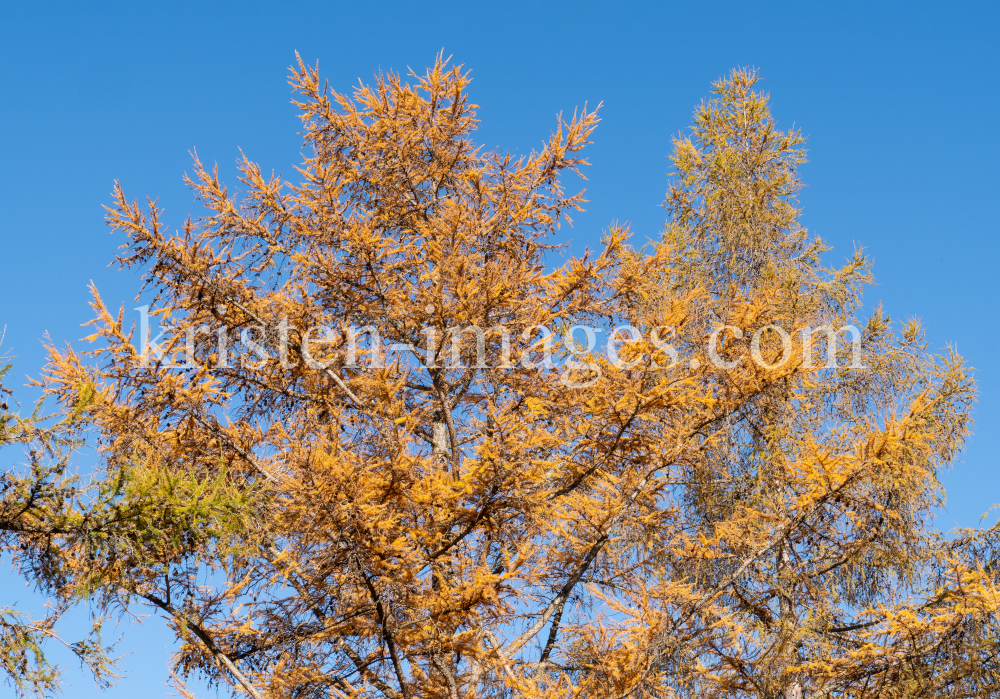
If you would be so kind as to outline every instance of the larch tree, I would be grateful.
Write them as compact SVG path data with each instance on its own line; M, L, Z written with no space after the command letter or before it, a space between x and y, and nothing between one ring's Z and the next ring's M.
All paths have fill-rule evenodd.
M102 617L95 615L92 633L78 641L66 642L56 630L57 621L79 600L76 583L63 573L71 568L63 564L79 556L82 550L89 547L93 530L112 524L106 516L100 523L89 518L110 502L122 500L111 480L89 488L69 467L69 457L79 445L79 431L74 428L72 411L54 425L40 413L40 405L28 416L19 415L13 390L2 385L12 365L0 366L0 448L5 457L18 453L25 457L21 464L0 473L0 554L18 575L39 589L52 594L43 614L34 616L0 600L0 678L19 697L57 694L61 687L61 668L50 660L45 645L60 642L89 670L98 687L108 687L115 678L112 648L101 643Z
M91 429L105 479L118 485L99 497L106 526L60 557L60 588L112 610L151 607L163 613L182 643L175 668L253 698L679 697L983 697L1000 690L996 529L939 534L931 519L944 494L938 477L964 445L976 389L960 356L931 354L916 323L896 328L884 314L857 316L871 265L859 251L840 269L822 267L825 245L801 228L796 200L803 138L775 127L753 71L735 70L696 111L691 135L676 138L663 238L636 246L626 228L610 227L596 251L559 260L555 235L585 199L564 189L561 178L586 164L582 154L599 120L587 108L559 124L540 152L519 158L477 146L468 75L440 58L424 75L386 74L346 95L333 92L301 61L291 71L308 152L293 185L242 159L238 194L196 159L190 184L208 213L169 233L154 202L140 207L117 186L107 220L127 236L119 262L146 275L151 317L169 327L159 349L94 296L94 350L52 349L42 384L49 395ZM614 336L605 353L592 341L597 328Z

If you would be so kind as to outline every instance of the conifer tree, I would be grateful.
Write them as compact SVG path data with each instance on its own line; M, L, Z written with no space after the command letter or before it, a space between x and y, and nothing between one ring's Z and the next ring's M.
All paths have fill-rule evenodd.
M171 234L154 202L142 208L116 186L108 222L126 235L120 262L146 275L153 317L171 328L159 354L94 292L94 351L52 350L43 385L51 397L94 427L106 477L123 484L106 503L137 514L63 559L65 585L111 609L147 605L162 612L183 643L175 667L253 697L386 697L390 699L500 697L896 697L985 696L998 689L996 530L938 534L930 515L944 496L939 477L968 437L975 387L960 356L931 354L918 324L858 315L871 265L859 251L840 269L822 267L826 246L801 228L796 200L803 137L776 129L753 71L735 70L697 110L691 135L676 139L663 239L637 246L627 228L609 228L598 250L558 263L553 247L583 194L566 193L561 178L586 164L582 155L599 119L586 109L563 121L539 152L520 158L477 146L468 75L440 58L423 76L381 75L349 96L330 91L301 61L292 71L308 151L295 184L270 176L244 157L238 195L196 159L190 184L208 213ZM622 330L611 353L566 337L573 325Z
M78 555L80 543L88 538L95 522L88 522L76 508L86 489L68 468L68 459L78 441L74 430L64 422L51 427L37 409L28 417L18 414L13 390L2 385L12 365L0 366L0 454L15 459L14 454L26 457L21 465L6 469L0 475L0 555L24 578L38 590L52 594L45 613L38 619L11 603L11 599L0 599L0 676L18 697L52 695L60 690L61 668L50 660L46 647L54 643L63 643L92 675L98 687L107 687L117 676L113 670L114 660L101 639L102 618L96 614L92 633L76 642L63 641L55 626L65 612L78 601L72 592L74 585L64 577L63 561ZM95 502L88 498L84 509L90 509Z

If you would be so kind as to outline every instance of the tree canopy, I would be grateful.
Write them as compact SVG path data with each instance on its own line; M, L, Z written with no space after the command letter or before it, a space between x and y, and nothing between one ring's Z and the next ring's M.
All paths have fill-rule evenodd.
M939 479L969 436L975 387L961 356L931 353L917 322L897 324L879 310L863 319L860 297L872 274L861 250L839 268L823 267L827 246L799 224L797 166L804 162L803 136L776 128L753 70L736 70L696 109L690 134L675 138L664 234L637 242L627 227L611 226L597 249L574 257L560 247L561 226L586 201L562 182L581 167L599 116L585 107L558 125L541 150L523 158L478 146L468 73L440 58L422 75L381 74L349 95L334 92L301 60L291 71L307 150L296 184L270 175L244 156L237 193L196 158L189 184L208 213L169 232L154 201L141 207L116 186L107 221L126 236L119 262L144 274L152 318L169 327L161 352L94 294L93 350L53 349L40 384L75 432L86 430L100 457L100 480L65 512L45 510L44 526L69 515L87 520L46 535L59 573L40 577L68 599L87 598L108 612L153 606L182 640L176 670L253 697L379 697L407 699L494 697L974 697L998 691L996 529L938 533L931 515L945 496ZM613 335L609 353L579 340L581 327Z

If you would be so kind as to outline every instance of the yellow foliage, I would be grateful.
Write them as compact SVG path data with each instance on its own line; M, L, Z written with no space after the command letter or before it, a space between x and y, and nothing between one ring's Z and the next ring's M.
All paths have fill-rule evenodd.
M197 369L178 371L157 360L144 367L133 337L94 294L96 347L90 360L53 348L45 386L68 410L86 413L100 432L106 459L201 480L219 475L251 497L245 530L183 550L150 549L106 581L170 614L184 642L177 664L256 697L312 696L470 699L474 697L779 697L801 690L818 697L985 696L996 687L995 632L998 592L989 532L945 542L928 524L942 491L937 476L963 445L975 390L960 358L929 356L917 331L897 337L881 315L867 323L855 317L861 287L870 280L869 263L860 252L841 270L821 267L825 245L798 225L796 166L804 161L801 135L776 129L752 71L734 71L696 111L691 135L676 140L664 240L636 249L626 228L609 229L600 249L552 268L550 240L585 199L565 191L559 176L577 170L599 118L587 108L560 122L540 152L518 158L474 144L476 117L465 73L440 58L424 75L382 75L348 95L329 92L314 69L299 63L292 72L308 150L294 185L243 159L239 198L196 158L190 183L208 214L169 236L154 203L143 209L116 187L108 222L128 236L120 262L140 268L179 332L206 325L286 339L286 357L226 368L215 335L196 336ZM564 366L524 366L542 347L526 329L543 324L553 329L584 323L631 324L645 332L617 365L595 351L584 358L601 377L587 386L567 381ZM774 325L796 338L804 328L862 326L861 369L811 368L802 342L784 362L774 331L759 340L768 367L750 359L755 331ZM414 349L378 368L367 344L348 362L344 336L321 349L326 368L309 366L303 329L378 326L382 341ZM472 334L459 337L462 367L427 352L427 330L444 339L450 327L511 328L511 366L491 339L480 369ZM707 337L722 324L743 329L721 349L730 369L710 361ZM672 363L650 331L669 326L680 361Z

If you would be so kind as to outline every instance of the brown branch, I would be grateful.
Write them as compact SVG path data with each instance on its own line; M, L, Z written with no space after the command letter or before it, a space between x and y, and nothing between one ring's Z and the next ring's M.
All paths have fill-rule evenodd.
M254 699L265 699L265 697L239 669L227 654L220 650L211 637L199 624L193 621L167 602L149 593L144 593L133 590L129 591L146 600L169 614L189 628L202 642L206 648L219 663L226 667L239 684Z

